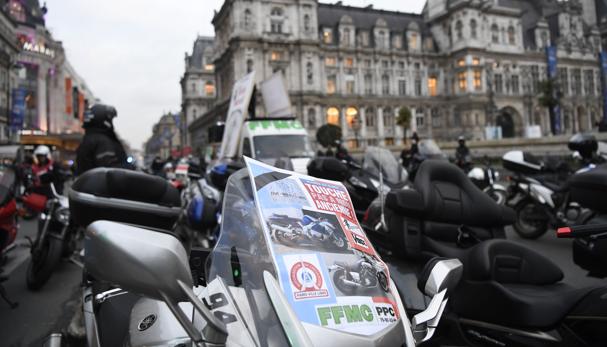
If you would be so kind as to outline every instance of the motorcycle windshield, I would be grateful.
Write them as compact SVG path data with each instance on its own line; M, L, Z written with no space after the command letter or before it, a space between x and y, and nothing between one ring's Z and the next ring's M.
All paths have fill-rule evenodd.
M395 184L399 183L407 179L406 171L403 168L398 162L393 154L388 149L371 146L366 149L363 161L363 170L379 178L379 173L383 172L383 178L390 183Z
M357 221L352 203L346 189L341 183L319 179L272 167L261 162L246 158L249 177L241 172L230 178L224 204L224 218L218 247L226 254L226 260L212 272L211 277L221 271L223 276L233 276L234 266L227 262L229 253L239 252L239 260L242 271L242 286L250 286L251 291L263 290L262 271L268 271L280 286L280 294L315 345L332 345L329 336L339 336L340 341L347 341L351 334L364 335L376 341L376 345L401 345L404 340L404 329L400 328L401 306L398 294L390 284L389 270L375 250ZM266 338L279 339L277 325L293 326L283 314L278 321L275 312L265 312L256 332L261 340ZM275 307L277 298L275 294L270 300L255 301L256 306L265 310Z
M434 156L438 157L443 155L442 151L434 140L430 139L424 139L426 140L421 140L418 145L419 152L421 155L428 156Z

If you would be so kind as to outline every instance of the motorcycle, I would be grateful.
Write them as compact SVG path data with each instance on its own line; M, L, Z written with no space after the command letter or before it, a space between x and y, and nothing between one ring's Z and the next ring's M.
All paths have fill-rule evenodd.
M29 290L38 290L48 281L57 265L62 257L69 257L78 249L81 236L79 230L70 221L70 214L69 205L67 197L58 194L53 182L44 182L50 185L52 196L45 202L45 209L38 206L40 214L38 222L38 232L31 248L31 257L26 274L26 283Z
M506 203L508 192L506 188L502 185L497 183L499 176L499 172L496 170L486 161L483 167L473 167L467 174L470 179L475 185L499 204L502 205Z
M366 257L363 257L353 264L349 264L344 262L336 262L328 268L333 274L333 282L340 291L347 294L352 295L365 289L374 288L379 285L381 289L387 292L389 290L387 277L382 267L378 265L375 261Z
M305 245L309 247L316 246L327 247L327 244L342 250L347 248L347 241L336 232L336 227L327 221L304 215L303 219L301 220L283 215L274 215L269 218L269 226L272 238L287 246L296 244Z
M11 301L6 290L2 284L8 277L2 274L2 268L6 260L7 253L15 247L15 241L18 230L18 213L14 196L14 192L16 183L16 176L14 170L10 167L3 165L0 174L0 297L13 309L17 307L18 303Z
M370 146L366 150L363 159L362 166L353 161L344 162L337 159L329 157L321 157L311 160L308 166L308 174L315 177L343 182L352 200L357 217L361 219L372 201L377 198L380 190L388 191L392 189L399 189L407 184L408 175L406 170L399 164L392 153L388 149ZM380 167L383 179L380 183Z
M423 139L418 142L417 147L417 152L412 154L410 158L407 163L403 163L403 165L406 164L407 170L412 181L415 179L417 173L420 166L424 161L429 159L447 161L448 159L447 155L442 151L436 142L432 139Z
M514 222L514 212L509 207L498 204L474 185L463 171L453 164L445 161L426 160L421 165L412 186L405 189L393 190L384 196L380 196L371 204L362 221L362 225L375 244L396 255L407 258L423 258L438 256L459 258L468 248L485 240L505 237L504 227Z
M154 203L129 191L118 193L135 199L129 204L124 199L119 206L114 200L96 195L101 191L89 185L91 176L86 174L76 181L70 195L75 220L87 224L85 240L85 283L83 301L87 338L89 346L124 345L137 346L160 345L231 346L256 345L279 346L318 346L336 343L370 343L376 346L414 346L432 338L449 296L463 271L459 260L436 260L428 263L426 273L418 283L432 300L427 309L410 320L407 316L393 281L388 282L390 292L372 297L358 296L339 296L340 303L326 296L333 305L315 306L309 304L317 295L325 297L330 282L314 260L293 262L291 272L295 275L286 277L277 271L290 259L285 256L278 258L269 249L277 249L264 230L264 222L256 205L251 180L246 169L230 176L225 192L220 236L216 246L203 256L191 257L174 233L147 228L161 212L166 219L162 227L179 220L176 214L168 214L180 200L173 189L166 189L168 183L133 174L120 174L120 182L144 181L147 189L166 193ZM136 205L138 213L104 214L109 205L113 213L121 208L133 211ZM324 252L325 256L338 261L345 257L353 257L342 253ZM48 343L61 343L61 334L53 334ZM302 319L301 311L310 309L314 315ZM283 285L285 280L292 280L294 292ZM302 306L297 298L306 299ZM85 200L88 194L97 198ZM192 272L203 274L192 278ZM304 257L318 257L313 253Z

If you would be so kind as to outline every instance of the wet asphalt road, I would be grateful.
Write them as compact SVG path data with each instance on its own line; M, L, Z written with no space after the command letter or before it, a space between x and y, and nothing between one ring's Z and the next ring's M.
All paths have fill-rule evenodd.
M80 290L81 271L79 267L64 260L45 286L37 292L31 292L26 288L25 274L29 260L29 250L26 246L25 236L33 236L35 232L35 222L23 221L19 234L19 246L11 252L5 270L11 277L4 284L12 300L19 302L19 307L11 311L4 302L0 302L0 346L41 346L45 337L54 332L65 331L73 314ZM561 267L565 274L565 281L579 287L603 283L607 284L605 280L586 277L586 273L573 263L571 255L571 241L557 239L551 231L538 240L525 240L518 237L511 229L506 236L512 240L522 243L549 257ZM407 307L424 308L424 299L416 287L416 273L422 265L393 258L386 258L391 274L401 291Z

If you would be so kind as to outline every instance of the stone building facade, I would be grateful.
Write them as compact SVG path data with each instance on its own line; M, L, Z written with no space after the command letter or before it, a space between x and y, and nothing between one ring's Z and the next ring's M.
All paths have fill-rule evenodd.
M208 37L198 36L194 43L193 49L191 54L186 53L185 58L185 71L180 81L182 98L181 111L182 117L186 126L190 125L196 120L209 111L213 107L216 95L213 56L213 47L214 41L212 37ZM189 146L199 147L203 145L206 138L205 132L200 130L205 127L198 127L199 131L190 136L188 131L183 131L184 137L181 142Z
M562 92L562 129L567 133L589 130L602 114L601 95L601 79L597 55L601 48L600 34L596 23L588 22L594 1L514 0L428 0L421 14L415 14L347 6L340 3L326 4L311 0L278 0L274 1L226 0L213 19L216 34L214 50L217 93L216 106L191 125L190 130L225 117L225 105L229 99L232 83L254 69L258 83L277 72L284 74L295 113L311 131L326 123L340 124L351 147L370 145L397 145L402 143L403 130L395 124L400 107L408 107L413 113L412 129L421 135L447 140L463 135L474 140L488 137L487 126L499 126L503 137L540 136L551 132L548 111L538 103L539 82L547 79L546 46L557 46L559 88Z

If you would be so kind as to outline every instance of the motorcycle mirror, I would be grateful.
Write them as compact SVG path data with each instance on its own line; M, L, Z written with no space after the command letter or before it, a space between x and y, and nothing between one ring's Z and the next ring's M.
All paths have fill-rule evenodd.
M424 267L418 281L418 288L427 295L432 298L427 308L413 317L412 321L413 333L416 342L420 343L426 341L432 337L437 327L448 300L448 295L458 284L463 272L463 264L457 259L433 258Z
M191 319L179 308L178 302L190 301L206 320L210 329L204 333L220 340L226 336L225 326L205 307L192 291L193 281L186 251L178 239L172 235L109 221L98 221L89 225L86 230L84 243L85 253L85 268L94 278L117 285L124 289L154 299L164 301L192 340L199 346L202 342L202 335L192 324Z

